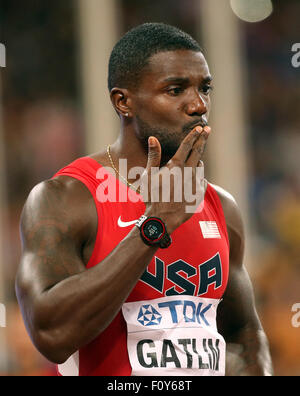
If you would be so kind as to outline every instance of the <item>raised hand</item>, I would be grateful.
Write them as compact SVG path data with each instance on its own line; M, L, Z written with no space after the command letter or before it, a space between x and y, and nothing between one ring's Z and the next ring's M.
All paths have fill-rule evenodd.
M202 159L206 142L211 130L208 126L203 128L197 125L185 138L173 157L164 167L160 168L161 156L161 147L159 141L154 137L149 138L148 162L143 177L143 185L142 192L146 206L146 215L159 217L166 223L169 233L173 231L180 225L189 219L203 200L204 192L203 164ZM191 204L194 204L191 211Z

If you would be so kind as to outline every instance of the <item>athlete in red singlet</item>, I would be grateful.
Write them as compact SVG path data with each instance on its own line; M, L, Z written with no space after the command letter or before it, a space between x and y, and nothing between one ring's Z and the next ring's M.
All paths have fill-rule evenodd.
M16 282L17 295L28 331L36 347L50 360L57 363L60 375L251 375L272 375L272 367L267 340L255 309L251 283L243 264L244 233L240 214L234 198L222 189L204 181L200 191L197 176L206 142L211 131L208 122L210 103L211 78L208 66L199 46L190 36L174 27L161 24L144 24L127 33L116 45L111 55L109 67L109 87L112 103L120 118L121 130L119 138L111 147L93 155L78 159L32 190L24 208L21 224L23 254ZM154 191L162 194L166 186L165 174L176 169L180 171L192 170L189 181L195 192L195 207L192 213L186 208L190 203L185 194L186 183L181 183L181 200L176 199L176 185L181 178L171 178L169 200L153 198ZM121 172L120 159L126 159L128 171L136 166L144 169L143 175L137 180ZM135 189L133 183L147 179L148 196ZM156 185L151 177L158 176Z

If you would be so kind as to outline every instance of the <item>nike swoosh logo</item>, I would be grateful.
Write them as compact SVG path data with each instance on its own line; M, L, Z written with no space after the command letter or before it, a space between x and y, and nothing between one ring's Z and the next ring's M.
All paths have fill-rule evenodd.
M118 225L119 227L124 228L132 225L137 223L138 220L128 221L130 222L123 222L121 219L121 215L118 220Z

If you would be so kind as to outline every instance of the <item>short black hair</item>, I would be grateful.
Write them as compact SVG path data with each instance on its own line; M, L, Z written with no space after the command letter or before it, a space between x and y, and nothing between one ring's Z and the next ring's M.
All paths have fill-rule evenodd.
M162 52L178 50L182 49L187 50L191 50L197 52L203 52L200 46L190 35L175 27L162 23L145 23L134 28L125 34L115 46L112 51L109 62L108 87L110 92L114 87L125 88L134 87L138 85L142 70L147 64L150 57L157 53Z

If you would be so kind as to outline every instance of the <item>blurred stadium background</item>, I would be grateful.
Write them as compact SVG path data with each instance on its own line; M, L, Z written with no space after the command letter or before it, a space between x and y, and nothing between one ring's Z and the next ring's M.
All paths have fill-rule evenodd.
M110 105L106 85L108 57L113 46L121 35L131 28L143 22L163 22L173 24L193 35L201 43L214 77L214 86L211 122L213 130L205 160L207 178L228 189L236 198L243 212L247 231L247 245L246 264L254 285L258 310L269 339L276 375L300 375L300 328L292 326L292 306L300 300L300 88L300 69L292 65L292 45L300 41L299 19L300 15L300 0L273 0L273 9L269 13L270 0L70 0L35 1L0 0L0 42L6 46L6 68L0 68L0 302L6 309L6 327L0 327L0 375L14 376L55 375L54 367L34 349L25 330L15 298L14 281L20 257L19 219L26 197L34 185L52 176L58 169L80 156L96 151L108 143L113 142L118 133L117 119ZM264 2L267 6L267 11L259 8Z

